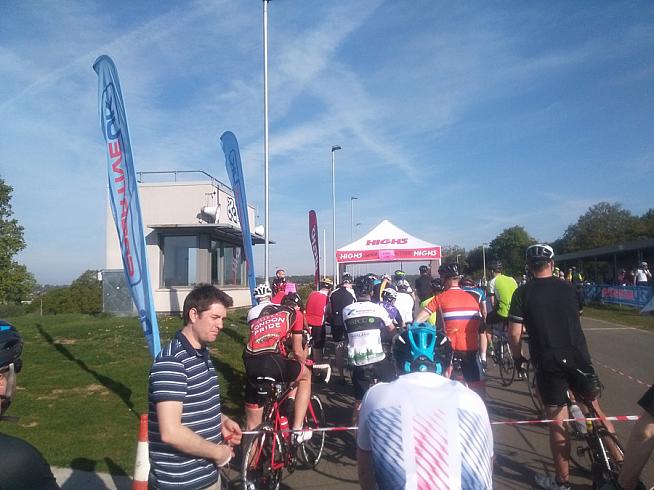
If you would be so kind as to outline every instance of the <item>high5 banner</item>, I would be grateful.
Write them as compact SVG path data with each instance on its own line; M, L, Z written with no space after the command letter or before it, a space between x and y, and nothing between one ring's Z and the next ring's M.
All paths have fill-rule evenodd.
M309 213L309 237L312 250L314 258L315 267L314 280L315 284L315 288L318 289L319 285L320 277L320 262L318 230L317 219L315 211L311 210Z
M155 357L161 350L157 317L152 297L139 199L126 115L118 75L113 61L107 55L101 55L92 66L98 76L99 115L107 150L108 174L110 204L118 235L126 281L139 316L139 320L151 354Z
M246 193L239 148L237 140L235 136L232 132L228 131L222 134L220 138L221 144L225 157L225 162L230 182L235 198L238 217L240 224L243 240L243 246L245 254L248 282L251 295L252 305L256 305L256 301L254 297L254 290L256 283L253 258L252 239L249 222Z

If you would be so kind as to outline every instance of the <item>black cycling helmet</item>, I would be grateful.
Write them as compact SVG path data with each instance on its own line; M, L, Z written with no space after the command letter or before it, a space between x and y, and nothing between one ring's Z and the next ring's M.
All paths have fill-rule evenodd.
M443 279L447 279L460 276L459 268L457 263L447 263L440 266L438 270L439 275Z
M368 276L360 276L355 279L353 286L356 296L366 296L371 294L373 290L373 280Z
M303 311L304 307L301 297L297 293L293 292L287 294L283 297L281 301L281 305L286 306L293 308L298 307Z
M503 265L501 261L499 260L494 260L489 263L489 269L492 271L500 272L502 271Z
M463 286L472 287L476 287L476 284L470 275L466 275L461 279L460 284Z
M421 265L419 268L419 272L422 274L427 273L429 269L426 265Z
M21 337L16 329L10 324L0 319L0 369L4 368L13 362L15 372L20 372L22 365L22 361L21 357L23 342Z
M341 281L342 284L349 283L350 285L353 281L352 275L348 273L344 273L342 276Z
M440 277L436 277L438 278L433 278L430 282L430 284L432 288L435 292L439 292L443 291L443 283Z
M535 244L530 246L526 249L525 256L527 263L530 264L548 262L554 258L554 251L552 247L546 244Z
M407 330L397 337L393 344L393 354L400 374L415 372L434 372L438 374L444 374L450 365L453 352L450 341L444 332L427 323L411 324Z

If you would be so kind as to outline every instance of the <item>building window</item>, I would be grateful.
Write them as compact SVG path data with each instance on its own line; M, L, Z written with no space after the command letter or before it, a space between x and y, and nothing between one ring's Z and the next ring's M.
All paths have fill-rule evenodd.
M190 286L198 283L198 236L162 236L163 246L163 277L162 286L166 288L177 286Z
M243 260L242 247L232 244L216 241L211 241L211 280L213 284L220 286L231 286L240 287L245 286L245 274L244 270L245 264Z

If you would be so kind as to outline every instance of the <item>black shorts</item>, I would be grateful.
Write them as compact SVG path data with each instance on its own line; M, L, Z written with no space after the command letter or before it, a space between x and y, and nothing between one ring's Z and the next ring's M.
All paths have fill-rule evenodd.
M654 416L654 385L647 390L643 396L638 402L641 407L651 415Z
M389 382L397 379L397 374L394 361L387 354L385 359L376 363L364 366L354 366L352 369L352 381L354 388L355 401L361 401L366 392L375 381L382 382Z
M257 377L269 377L281 382L292 382L298 379L305 367L294 359L289 359L277 354L261 354L256 356L244 356L244 361L246 376L245 403L251 406L261 406L265 403L266 395L260 394L261 382L257 381Z
M454 351L454 358L460 359L461 365L461 369L463 377L466 382L478 382L483 380L483 373L480 361L478 355L478 351Z
M324 326L320 325L321 326L315 326L309 325L312 341L312 346L317 349L321 349L324 347L325 337L325 330Z
M345 337L345 326L343 325L336 325L332 324L331 329L331 333L333 341L338 343L339 342L343 341Z
M588 379L576 370L578 369L584 373L595 373L594 368L588 363L577 362L574 366L564 366L554 357L545 355L544 359L539 360L536 366L536 383L542 401L545 406L559 407L566 405L568 397L566 392L570 390L577 395L589 392Z

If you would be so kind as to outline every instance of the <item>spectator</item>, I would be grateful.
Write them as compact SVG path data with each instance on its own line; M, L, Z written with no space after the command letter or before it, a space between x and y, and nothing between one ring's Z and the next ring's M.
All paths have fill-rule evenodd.
M278 269L275 274L275 278L273 279L272 288L273 297L275 297L279 292L284 290L286 286L286 274L284 269ZM283 296L283 293L280 300Z
M220 481L218 468L227 464L234 454L233 446L240 444L241 430L237 423L221 414L220 394L217 376L208 351L208 345L214 342L222 329L227 310L233 303L232 298L224 292L209 284L199 284L188 294L183 307L183 328L177 332L171 342L162 349L151 367L149 381L149 434L150 468L149 487L157 489L220 489Z
M652 276L651 272L649 271L647 262L641 262L638 268L635 273L634 280L633 284L636 286L640 286L644 287L648 286L649 281L651 280Z
M617 285L622 286L626 286L626 270L624 269L620 269L617 275L616 281Z

